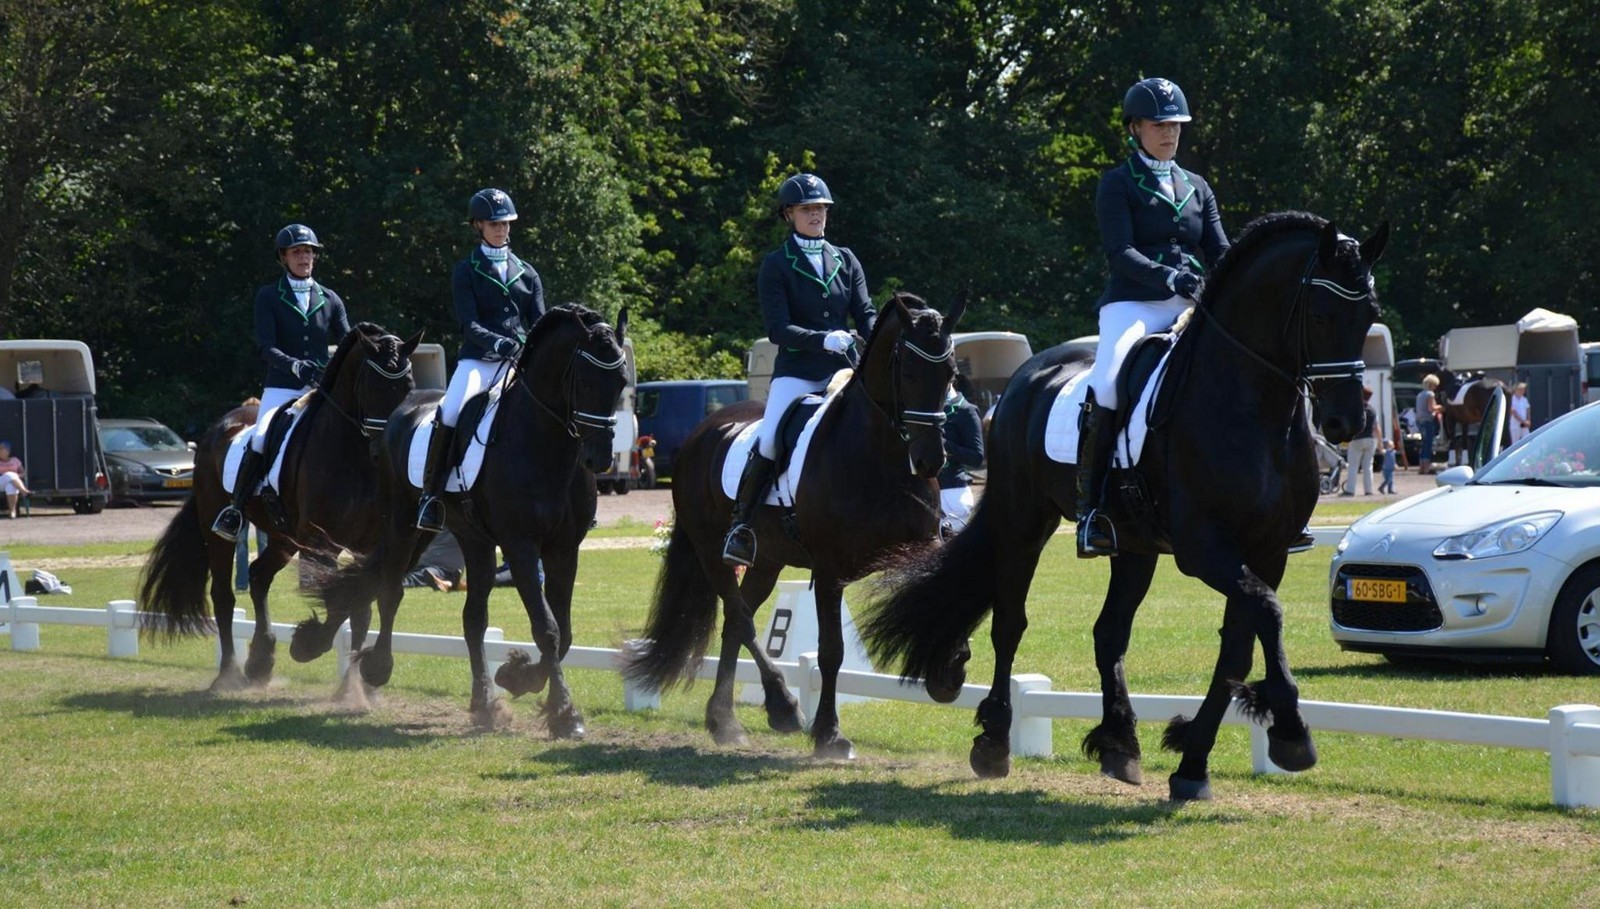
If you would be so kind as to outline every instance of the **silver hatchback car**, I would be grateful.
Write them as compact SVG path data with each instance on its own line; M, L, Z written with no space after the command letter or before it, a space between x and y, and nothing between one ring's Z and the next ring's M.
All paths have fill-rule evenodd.
M1330 567L1331 632L1343 650L1379 653L1397 662L1444 658L1472 661L1550 661L1557 670L1579 674L1600 674L1600 406L1579 409L1549 423L1472 474L1470 468L1453 468L1440 478L1449 485L1395 503L1355 521L1340 541Z

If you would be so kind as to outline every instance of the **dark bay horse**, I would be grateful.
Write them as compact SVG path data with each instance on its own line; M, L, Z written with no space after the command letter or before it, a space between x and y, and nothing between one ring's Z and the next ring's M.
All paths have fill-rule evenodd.
M1495 389L1504 385L1500 380L1475 373L1459 375L1448 370L1440 370L1441 384L1436 395L1441 408L1442 436L1446 440L1447 462L1452 465L1468 463L1469 453L1468 434L1482 423Z
M1315 215L1289 211L1252 222L1222 261L1177 345L1139 465L1140 491L1155 521L1143 534L1120 483L1107 496L1122 535L1093 639L1104 699L1103 722L1085 737L1085 753L1099 757L1102 772L1132 784L1142 782L1141 754L1122 664L1135 613L1150 586L1159 554L1170 553L1183 573L1198 578L1226 598L1219 656L1203 703L1195 719L1174 718L1162 744L1184 755L1169 784L1174 799L1209 798L1208 757L1230 699L1238 696L1253 719L1270 720L1270 756L1279 766L1295 771L1315 764L1315 752L1282 642L1282 610L1274 592L1284 573L1288 548L1301 532L1318 499L1318 473L1309 409L1311 394L1319 398L1321 430L1329 440L1346 441L1360 425L1363 340L1378 311L1370 271L1387 242L1387 223L1361 244ZM964 680L968 637L991 609L996 665L992 690L976 712L981 729L969 759L979 777L999 777L1009 773L1010 675L1026 622L1025 601L1043 548L1075 503L1075 468L1046 457L1042 435L1056 393L1090 362L1062 346L1042 352L1020 367L1001 398L990 438L988 484L969 525L942 548L898 562L882 579L887 595L867 608L861 630L875 657L898 664L905 678L922 678L935 699L952 701ZM1245 685L1256 639L1263 645L1266 679Z
M803 728L798 707L777 668L758 643L753 614L771 592L784 566L810 567L815 591L823 687L811 730L816 756L853 758L852 742L840 735L835 687L844 652L841 605L843 589L893 546L931 545L939 533L939 498L934 478L943 463L943 400L956 371L950 335L964 311L964 297L945 318L910 294L897 294L883 309L857 369L821 418L805 460L791 518L779 506L760 507L755 523L758 559L740 579L720 558L733 504L721 488L723 465L734 438L763 415L759 401L720 409L695 429L677 455L672 487L675 521L644 635L650 643L628 657L625 676L655 691L694 678L715 627L718 599L724 610L716 683L706 707L706 726L718 743L740 743L745 732L733 712L734 675L739 649L744 646L760 668L769 726L785 733Z
M268 682L274 665L275 636L271 633L268 593L274 577L297 552L332 558L341 548L359 552L377 544L381 524L374 506L379 489L369 436L414 387L410 358L422 335L404 341L372 323L359 323L339 345L318 388L313 392L285 449L278 490L289 526L277 529L257 498L252 498L245 511L249 520L268 532L268 546L249 567L249 585L257 625L242 674L236 662L233 633L235 544L209 532L214 515L231 500L222 483L223 465L233 439L254 421L236 409L208 430L196 452L195 489L154 546L139 583L139 608L156 616L145 625L145 632L166 637L217 632L221 648L220 671L212 686L215 691ZM364 621L351 625L357 647L366 629ZM206 589L208 573L214 619L207 614Z
M492 695L483 649L488 623L488 601L496 572L496 544L509 565L541 656L537 663L515 650L494 681L514 695L542 690L548 680L551 692L542 712L552 738L580 738L585 730L559 665L572 643L570 613L580 544L595 519L597 495L594 473L609 466L617 405L625 385L623 341L627 318L625 310L614 329L597 313L573 303L551 309L534 325L499 397L498 414L491 429L476 432L488 441L481 469L470 491L445 495L447 524L461 545L469 586L461 617L472 673L471 713L478 725L493 726L502 718L502 707ZM411 526L419 493L405 478L412 438L421 426L433 420L441 394L418 391L395 410L385 435L380 459L386 520L382 541L371 552L341 571L319 590L330 618L324 623L303 623L295 634L297 659L303 634L317 641L303 649L314 657L343 616L357 614L377 599L381 626L375 644L354 662L367 685L385 685L393 671L392 630L403 594L402 579L432 538Z

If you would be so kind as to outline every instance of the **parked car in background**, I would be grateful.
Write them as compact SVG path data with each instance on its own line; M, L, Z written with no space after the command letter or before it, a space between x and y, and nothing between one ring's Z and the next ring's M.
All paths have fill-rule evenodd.
M194 447L179 437L173 430L153 419L104 419L99 421L100 443L108 464L113 504L185 499L193 488L195 460Z
M1455 467L1440 475L1441 488L1389 505L1354 522L1338 544L1329 570L1332 637L1346 650L1379 653L1397 662L1425 659L1550 661L1558 670L1600 676L1600 403L1560 416L1483 466L1475 476L1470 467Z
M1591 403L1600 399L1600 342L1587 342L1582 344L1582 349L1584 361L1583 403Z
M648 436L653 441L655 470L658 477L671 477L676 455L689 433L707 416L728 405L749 399L749 384L742 380L709 379L646 382L637 384L635 404L639 437Z

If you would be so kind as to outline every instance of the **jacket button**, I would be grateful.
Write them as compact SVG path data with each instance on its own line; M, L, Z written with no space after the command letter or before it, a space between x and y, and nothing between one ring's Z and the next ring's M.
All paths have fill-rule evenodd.
M825 318L830 317L831 315L830 311L824 310L822 314Z
M1171 220L1175 223L1179 222L1180 218L1179 216L1174 216Z

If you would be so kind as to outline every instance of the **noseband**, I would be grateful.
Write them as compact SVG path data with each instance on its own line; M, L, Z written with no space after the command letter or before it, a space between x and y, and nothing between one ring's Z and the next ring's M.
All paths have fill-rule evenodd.
M952 339L945 338L945 347L941 352L933 353L925 350L902 336L896 343L890 356L891 388L891 405L887 409L868 394L867 396L889 419L904 442L910 442L914 434L919 436L931 430L942 428L947 419L944 409L929 411L913 410L904 406L901 382L900 359L902 350L907 351L932 364L952 360L954 347ZM919 427L915 434L910 427Z
M365 437L370 438L383 432L387 425L387 416L373 417L365 414L359 391L355 395L357 414L353 416L345 412L334 399L319 387L317 392L333 410L356 428ZM371 359L364 360L364 364L386 380L395 381L407 380L412 376L413 368L408 356L403 369L390 370ZM396 344L404 344L397 336L386 335L378 340L392 339Z
M1292 330L1299 334L1300 360L1295 373L1291 374L1261 355L1230 333L1204 304L1196 304L1209 318L1209 322L1225 339L1262 365L1271 373L1299 389L1305 396L1316 399L1316 383L1332 384L1363 380L1366 367L1364 360L1314 361L1309 358L1309 326L1305 301L1311 287L1324 289L1347 301L1355 302L1369 299L1371 290L1355 291L1327 278L1312 278L1317 262L1318 252L1314 249L1308 258L1301 281L1297 285L1285 322L1283 334L1286 339Z
M563 374L562 385L565 391L565 415L556 412L534 394L524 371L517 370L517 383L539 409L561 424L571 438L582 440L602 430L613 430L617 422L615 413L594 414L579 409L576 399L576 372L580 358L603 370L621 372L625 369L626 353L621 354L613 361L604 361L580 347L569 360Z

